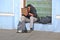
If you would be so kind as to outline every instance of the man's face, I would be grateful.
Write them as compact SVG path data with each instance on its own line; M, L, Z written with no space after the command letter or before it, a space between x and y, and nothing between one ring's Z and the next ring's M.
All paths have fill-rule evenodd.
M27 8L28 12L30 12L30 7Z

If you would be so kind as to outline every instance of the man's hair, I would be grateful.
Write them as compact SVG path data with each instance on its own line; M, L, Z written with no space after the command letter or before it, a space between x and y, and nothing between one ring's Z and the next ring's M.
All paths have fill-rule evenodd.
M34 11L36 13L37 12L35 7L33 5L29 4L28 3L27 8L30 7L30 11Z
M32 5L30 4L28 4L27 7L32 7Z

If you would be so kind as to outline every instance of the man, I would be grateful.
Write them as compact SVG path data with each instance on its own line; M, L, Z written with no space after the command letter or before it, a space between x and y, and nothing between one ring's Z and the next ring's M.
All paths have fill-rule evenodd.
M25 16L24 13L21 18L21 22L24 27L25 27L25 22L30 22L30 31L33 31L33 26L35 21L37 21L38 17L36 11L36 9L30 4L28 4L26 8L27 8L28 14L29 15ZM22 32L22 30L18 31L21 32ZM26 32L26 31L25 30L25 32Z

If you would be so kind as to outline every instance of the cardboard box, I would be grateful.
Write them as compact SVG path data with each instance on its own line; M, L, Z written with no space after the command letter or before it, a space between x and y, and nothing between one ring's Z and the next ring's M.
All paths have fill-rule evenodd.
M21 8L21 11L23 15L27 16L28 14L27 8Z

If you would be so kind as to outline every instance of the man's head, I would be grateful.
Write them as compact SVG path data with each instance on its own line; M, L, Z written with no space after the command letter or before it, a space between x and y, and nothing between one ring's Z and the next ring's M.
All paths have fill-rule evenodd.
M30 4L28 4L27 7L28 12L30 12L31 8L32 5Z
M30 7L27 7L27 11L30 12Z

